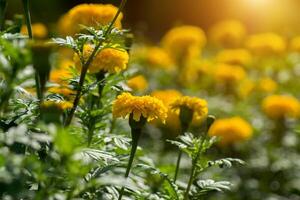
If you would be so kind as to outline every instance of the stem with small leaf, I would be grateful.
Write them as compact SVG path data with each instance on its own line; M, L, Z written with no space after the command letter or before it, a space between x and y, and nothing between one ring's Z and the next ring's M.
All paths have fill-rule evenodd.
M29 0L23 0L23 6L25 14L26 25L27 27L28 35L30 39L33 39L32 28L31 23L31 19L29 5Z

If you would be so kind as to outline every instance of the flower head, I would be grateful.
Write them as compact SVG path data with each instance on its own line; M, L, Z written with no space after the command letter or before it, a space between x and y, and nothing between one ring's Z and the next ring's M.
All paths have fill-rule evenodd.
M55 69L50 72L50 76L49 80L54 83L62 84L66 84L68 79L71 79L73 76L69 69L63 68L57 68L59 69Z
M95 56L89 67L88 71L91 73L96 73L102 71L112 73L117 73L127 68L129 57L128 53L124 50L120 50L112 48L105 48L101 50L95 55ZM94 49L94 47L90 45L85 45L83 51L83 55L85 62L86 62L92 53ZM76 68L79 70L81 69L81 63L79 58L77 54L74 55L74 60Z
M47 28L44 24L40 23L35 23L33 24L32 25L32 33L34 38L40 39L44 39L48 36L48 32ZM25 35L28 35L27 27L24 24L21 29L21 33Z
M135 121L140 121L141 117L142 117L146 118L148 122L157 119L161 120L163 122L166 120L167 116L167 109L164 105L159 99L149 96L133 96L129 93L125 92L118 96L117 95L117 99L113 102L113 116L116 118L120 117L124 118L127 117L132 114Z
M252 58L252 57L249 51L245 49L227 49L222 51L217 54L217 60L219 63L223 63L227 64L244 66L248 65L251 62Z
M178 113L177 113L172 109L171 104L175 102L176 100L182 96L182 95L179 91L175 90L156 90L151 93L151 97L152 96L162 101L166 107L167 107L168 111L167 117L165 125L173 130L180 130L180 123Z
M196 124L203 121L203 119L207 116L208 112L208 109L206 100L196 97L184 96L179 98L178 98L170 105L174 111L175 110L178 114L179 113L181 108L187 108L193 112L193 124Z
M59 24L59 28L64 35L73 35L79 32L80 32L80 25L83 25L89 27L94 27L96 28L100 26L108 25L113 19L117 12L118 8L110 4L105 5L103 4L80 4L71 9L71 10L60 19ZM120 14L117 19L114 25L117 28L122 28L121 21L124 15Z
M221 137L220 144L223 145L234 144L232 143L243 141L248 139L251 138L252 134L253 131L251 126L248 122L243 119L239 117L234 117L232 118L220 119L215 121L210 128L208 134L211 136L217 136Z
M228 84L235 83L242 80L246 75L246 74L245 70L241 67L236 65L220 64L216 67L215 72L215 79L220 82Z
M296 52L300 52L300 36L296 36L298 37L294 37L290 42L289 46L291 51Z
M197 56L200 52L206 42L206 38L205 34L202 29L199 28L194 26L180 26L172 29L168 31L165 35L162 40L162 44L163 46L172 57L172 58L178 62L182 62L184 59Z
M48 101L44 101L41 106L41 107L45 109L49 109L54 108L60 110L64 110L72 108L73 104L71 102L65 101L54 101L46 100Z
M211 29L209 33L212 42L220 46L229 47L236 47L240 45L244 39L246 35L246 29L243 24L238 21L234 20L225 20L215 24Z
M261 33L263 34L258 34L250 36L246 42L246 45L248 49L249 49L255 54L263 56L268 55L275 55L280 54L284 52L286 48L286 44L285 40L281 36L274 33Z
M277 88L278 87L276 82L270 78L266 77L267 78L261 78L258 82L257 89L262 92L267 93L269 93L274 92Z
M148 82L147 81L143 75L138 75L132 78L127 81L127 84L132 90L137 91L142 91L146 90L148 86Z
M274 119L281 119L286 117L295 118L299 117L300 115L300 104L299 100L291 96L277 95L273 95L265 98L262 103L262 108L264 112L269 118Z

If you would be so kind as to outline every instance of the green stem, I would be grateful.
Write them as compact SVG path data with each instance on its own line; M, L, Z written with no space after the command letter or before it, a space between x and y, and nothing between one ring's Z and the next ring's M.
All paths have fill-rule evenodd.
M176 166L174 177L174 181L178 180L177 179L179 169L180 165L181 158L182 154L182 152L183 151L179 150L178 155Z
M5 22L5 16L7 5L7 1L5 0L0 0L0 31L3 31Z
M23 4L25 15L27 29L29 38L32 39L33 39L32 29L31 24L31 19L29 5L29 0L23 0Z
M123 177L128 178L132 165L137 148L139 139L141 134L141 130L140 128L136 129L131 128L133 129L131 129L132 135L132 146L130 155L128 163L125 174L125 176ZM121 200L124 192L124 189L126 188L122 187L120 191L120 194L118 200Z
M80 100L81 95L85 78L88 68L92 62L95 56L103 42L104 40L105 42L106 37L111 31L116 20L123 9L125 5L127 0L122 0L122 1L117 12L103 36L104 39L101 39L96 46L87 61L83 64L82 68L79 82L79 86L74 100L72 109L71 109L69 114L67 118L66 117L65 125L66 127L70 125Z

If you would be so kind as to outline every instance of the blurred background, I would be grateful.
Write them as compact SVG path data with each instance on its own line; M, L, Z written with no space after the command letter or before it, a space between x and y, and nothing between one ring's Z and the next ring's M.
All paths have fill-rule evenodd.
M243 22L248 28L249 32L257 32L274 31L289 36L297 35L300 31L300 0L129 0L126 7L124 23L126 28L141 32L152 39L156 40L160 38L167 29L177 24L188 24L197 25L206 30L214 23L222 19L237 19ZM32 16L34 22L42 22L50 26L57 22L60 16L74 6L81 3L111 3L115 5L119 4L120 0L31 0ZM8 17L12 17L16 13L22 13L21 0L9 0Z

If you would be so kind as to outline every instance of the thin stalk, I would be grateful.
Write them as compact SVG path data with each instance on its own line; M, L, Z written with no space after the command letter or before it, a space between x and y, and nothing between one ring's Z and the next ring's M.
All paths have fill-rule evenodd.
M32 29L31 24L31 19L29 5L29 0L23 0L23 4L25 15L26 24L29 38L32 39L33 39Z
M5 16L7 5L7 1L5 0L0 0L0 31L3 31L4 28Z
M141 135L141 129L131 129L132 133L132 146L130 155L126 170L125 175L125 179L128 178L132 165L137 148L140 135ZM120 194L118 200L121 200L124 192L124 189L126 188L122 187L120 191Z
M71 122L76 110L79 103L82 91L85 78L88 68L92 62L95 56L106 37L111 31L116 20L123 9L127 1L128 0L122 0L122 1L117 12L106 31L104 34L104 39L100 40L94 49L92 53L88 59L83 65L82 68L79 82L79 86L74 100L73 102L73 106L65 122L65 126L69 126Z

